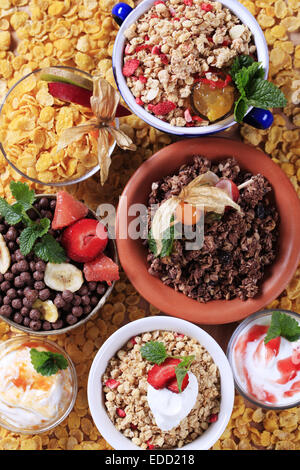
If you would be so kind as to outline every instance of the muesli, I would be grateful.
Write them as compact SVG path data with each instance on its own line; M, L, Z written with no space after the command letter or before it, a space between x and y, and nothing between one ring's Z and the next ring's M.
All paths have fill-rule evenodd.
M215 300L239 298L243 300L255 297L259 292L266 268L275 260L279 218L278 213L269 195L272 189L267 180L261 174L255 175L241 169L233 158L228 158L216 163L200 156L195 156L191 164L186 164L174 174L153 183L148 202L148 249L149 273L161 279L163 283L188 296L201 302ZM203 243L199 248L187 249L185 232L181 230L183 236L175 238L177 226L181 228L187 225L191 225L196 235L198 230L203 230ZM197 225L202 216L203 226ZM167 228L171 229L165 234Z
M124 33L126 39L124 51L124 60L122 72L128 87L135 98L137 104L153 115L173 126L186 127L207 126L233 114L236 121L241 122L250 105L265 108L285 106L286 101L281 91L265 79L265 70L257 60L256 48L251 31L234 13L217 1L187 0L159 0L134 23L130 25Z
M221 395L219 370L208 351L196 340L185 335L170 331L158 331L146 332L131 339L110 359L102 379L105 403L108 415L118 430L135 444L143 449L156 449L181 447L201 436L218 417Z

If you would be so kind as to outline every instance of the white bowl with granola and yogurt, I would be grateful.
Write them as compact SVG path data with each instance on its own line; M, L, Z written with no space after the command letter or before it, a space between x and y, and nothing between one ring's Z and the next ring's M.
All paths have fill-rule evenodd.
M271 112L260 109L262 105L251 102L252 106L241 103L243 110L242 115L235 111L238 98L235 80L229 74L233 61L240 56L246 55L261 64L261 77L267 78L269 65L268 50L263 32L253 16L245 7L235 0L225 0L221 2L196 0L143 0L125 19L118 15L118 3L113 10L113 16L123 22L115 42L112 60L115 79L121 95L133 113L158 130L176 135L197 136L219 132L231 126L245 117L252 126L266 128L273 122ZM274 106L265 106L265 110Z
M96 355L91 368L88 381L88 402L93 419L99 431L112 447L118 450L163 450L167 449L206 450L212 447L226 428L232 412L234 397L234 387L232 373L225 354L215 340L203 330L193 324L181 319L160 316L144 318L130 323L115 332L103 345Z

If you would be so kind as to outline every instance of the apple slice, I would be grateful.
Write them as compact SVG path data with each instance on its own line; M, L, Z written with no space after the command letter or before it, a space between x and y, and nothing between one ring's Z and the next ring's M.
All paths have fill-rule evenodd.
M132 114L132 112L122 105L120 104L118 104L116 112L116 117L123 117L128 116Z
M92 97L92 91L83 88L78 86L67 83L59 82L49 82L48 85L49 91L51 95L61 100L75 103L86 107L91 108L90 98ZM118 104L116 112L116 117L123 117L132 114L129 110L120 104Z
M78 74L72 72L72 71L55 67L48 67L41 70L40 75L40 79L49 82L56 82L67 83L73 85L75 85L88 90L93 91L93 83L90 79Z
M92 95L92 91L88 90L72 84L59 82L49 82L48 86L50 94L54 97L64 101L75 103L85 107L91 108L90 99Z

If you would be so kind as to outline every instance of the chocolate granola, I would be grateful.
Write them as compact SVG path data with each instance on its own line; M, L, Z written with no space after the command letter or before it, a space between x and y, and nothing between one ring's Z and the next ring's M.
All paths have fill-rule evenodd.
M174 195L178 195L184 186L190 183L197 176L210 170L219 176L229 178L238 186L252 178L249 185L240 190L238 203L242 209L241 213L234 210L226 211L220 220L205 222L204 229L204 242L201 249L190 251L185 250L185 239L175 239L171 256L163 258L156 257L150 250L147 259L149 263L149 273L161 279L163 283L188 296L201 302L207 302L211 300L229 300L237 297L243 300L254 297L258 294L266 268L275 260L278 235L279 214L268 195L272 190L268 182L261 174L254 175L242 170L233 158L228 158L216 164L200 156L195 156L192 164L184 165L174 176L168 176L157 182L153 183L149 199L149 209L154 204L159 204Z

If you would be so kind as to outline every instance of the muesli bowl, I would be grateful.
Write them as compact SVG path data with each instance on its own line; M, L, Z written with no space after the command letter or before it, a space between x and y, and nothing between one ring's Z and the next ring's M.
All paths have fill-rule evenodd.
M14 328L28 334L33 334L38 337L45 337L55 335L64 334L72 331L78 327L86 323L96 315L106 302L110 295L115 285L115 281L111 281L110 285L106 284L101 294L97 294L98 302L95 302L89 313L81 315L76 323L67 325L66 316L71 313L72 303L71 301L70 311L65 311L61 310L58 320L63 316L65 325L53 328L52 326L46 329L41 328L37 330L33 330L30 326L25 326L24 324L16 322L13 318L8 317L4 315L0 315L0 320L4 321ZM113 238L109 238L108 243L105 249L105 254L113 260L118 265L118 256L115 241ZM36 200L39 201L45 199L49 201L54 200L57 198L56 194L36 194ZM99 221L101 220L94 211L89 208L88 209L87 217ZM89 297L93 296L96 293L92 291L88 293ZM81 300L79 307L84 307ZM20 315L18 308L15 312ZM3 290L3 297L5 296L5 292ZM11 283L11 287L13 287L14 283ZM76 292L74 294L75 297Z
M298 234L300 227L298 223L300 212L299 198L289 180L279 167L265 154L249 145L240 142L222 138L202 138L185 140L169 145L148 159L136 172L127 184L120 200L117 213L116 234L118 251L120 262L128 277L136 289L149 303L154 305L162 312L200 324L222 324L240 320L263 308L280 294L291 279L298 266L300 245ZM136 222L137 212L134 216L129 211L131 207L148 207L152 184L177 173L182 166L193 163L194 156L204 157L213 163L221 161L229 157L234 158L241 169L254 175L260 174L267 179L271 187L270 199L279 216L277 242L274 260L265 270L264 276L259 282L259 290L254 297L243 300L238 297L227 300L212 299L202 303L163 283L161 279L149 273L150 264L147 260L149 250L145 243L148 237L141 234L136 237L131 236L131 228ZM285 207L291 208L288 212Z
M4 157L11 167L22 177L36 184L53 187L61 187L75 184L84 181L98 172L100 168L95 149L95 145L92 146L92 136L88 136L90 149L84 145L83 138L77 146L82 150L82 158L79 151L77 157L73 150L62 158L55 150L54 144L58 143L57 120L60 111L69 109L76 113L78 124L82 125L93 116L92 111L85 107L65 101L58 100L45 91L47 87L47 82L40 80L44 86L38 85L41 69L36 69L19 80L10 88L3 100L0 109L0 149ZM40 120L36 124L31 120L32 114L23 131L24 135L22 140L19 140L22 146L22 151L12 144L12 137L9 138L9 148L5 144L5 137L11 130L11 120L5 132L6 124L5 109L14 99L18 100L18 92L25 103L26 98L28 107L26 114L31 109L36 109L38 114L35 118ZM71 72L82 79L92 80L92 75L82 70L65 66L54 66L51 70ZM45 112L41 117L42 111L46 108L50 114L50 108L55 108L56 118L56 124L54 118L48 119ZM67 115L60 118L63 126L63 119L70 120L70 127L75 124L75 113L73 121L71 113L64 113ZM109 148L108 157L113 153L116 144L113 140ZM13 108L15 111L20 106L17 100ZM119 122L116 117L114 126L118 127ZM51 133L49 141L44 137ZM53 135L57 139L53 144ZM36 105L41 105L40 111ZM30 137L30 131L35 133ZM30 93L35 93L35 98ZM35 99L38 95L39 102ZM26 140L28 135L31 140ZM41 150L45 144L43 153ZM22 159L18 156L22 153ZM39 179L38 174L43 175ZM61 149L60 153L66 151ZM78 158L77 163L74 161Z
M156 331L167 332L172 332L176 335L183 335L196 341L208 352L219 371L220 385L220 402L218 416L210 422L206 430L191 442L180 448L184 450L206 450L213 446L224 431L229 421L232 410L234 398L234 388L231 370L225 355L215 340L202 329L184 320L160 316L158 317L150 317L132 322L119 329L106 341L96 355L89 373L88 386L88 398L89 406L94 422L102 436L117 450L141 450L141 447L137 445L116 428L109 416L105 405L104 390L102 383L102 378L105 373L109 362L132 338ZM122 373L118 380L122 381Z
M122 71L125 45L126 39L124 32L142 16L146 12L154 5L153 0L145 0L133 9L124 3L116 4L112 11L112 14L117 23L121 26L115 41L112 59L114 76L120 93L130 109L135 114L150 125L163 132L179 136L194 137L210 134L222 131L230 127L236 123L232 114L206 126L192 127L185 127L175 126L158 118L154 115L148 112L143 106L139 105L128 86ZM240 20L242 24L247 25L253 36L256 48L257 60L261 63L265 73L264 79L268 76L269 61L268 49L263 32L253 16L244 6L234 0L225 0L220 3L231 10ZM257 128L267 128L273 123L273 117L270 111L265 110L258 108L249 107L247 114L243 120L248 123Z
M287 316L299 324L300 318L299 314L291 311L280 309L262 310L251 315L238 325L230 338L227 348L227 356L231 366L236 389L244 398L255 406L273 410L282 410L299 406L300 401L298 376L299 366L298 356L299 342L295 338L295 342L287 340L283 337L274 335L270 341L264 344L264 340L270 326L273 314Z

